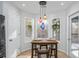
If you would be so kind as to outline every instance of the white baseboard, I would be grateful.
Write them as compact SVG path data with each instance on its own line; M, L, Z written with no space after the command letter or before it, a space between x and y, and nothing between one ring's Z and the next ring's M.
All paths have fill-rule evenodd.
M67 52L61 49L58 49L58 51L60 51L66 54L67 55L68 55Z

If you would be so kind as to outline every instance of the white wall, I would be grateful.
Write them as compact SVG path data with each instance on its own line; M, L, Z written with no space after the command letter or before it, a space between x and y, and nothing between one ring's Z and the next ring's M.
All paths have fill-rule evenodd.
M3 14L5 17L5 22L6 36L6 57L16 57L17 50L18 52L19 50L19 46L20 48L19 44L20 40L20 17L18 9L17 9L13 6L7 2L4 2L3 5ZM11 40L13 41L10 41Z
M68 11L68 16L69 16L76 12L77 11L79 11L79 2L77 2L71 6L67 11Z

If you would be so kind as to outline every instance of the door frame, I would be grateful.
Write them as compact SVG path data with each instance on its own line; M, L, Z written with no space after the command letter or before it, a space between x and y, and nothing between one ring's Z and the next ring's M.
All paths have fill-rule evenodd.
M69 16L68 17L68 24L69 22L67 29L68 27L68 47L67 45L68 55L72 58L73 57L74 58L76 56L72 55L71 54L71 47L70 49L71 45L71 29L72 31L71 27L72 29L71 24L71 19L79 15L79 11L76 11L76 12L72 14ZM78 32L79 34L79 31Z

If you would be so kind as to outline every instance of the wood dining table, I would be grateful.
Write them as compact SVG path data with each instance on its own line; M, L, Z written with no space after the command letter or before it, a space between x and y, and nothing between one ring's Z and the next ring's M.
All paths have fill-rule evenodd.
M44 45L42 44L49 45L55 45L56 55L55 53L55 58L59 57L57 56L58 52L57 54L57 49L58 41L56 40L51 39L50 41L50 39L46 40L40 40L36 39L38 40L32 40L31 45L32 43L32 46L31 51L32 49L31 54L32 59L34 55L34 49L36 46L37 45Z

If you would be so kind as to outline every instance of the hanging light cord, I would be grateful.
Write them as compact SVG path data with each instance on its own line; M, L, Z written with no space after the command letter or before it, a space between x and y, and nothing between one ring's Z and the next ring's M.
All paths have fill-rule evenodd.
M40 19L41 17L41 4L40 6Z

